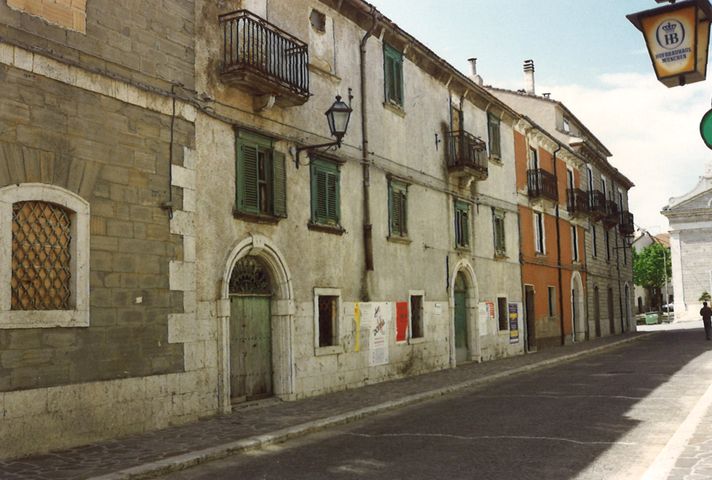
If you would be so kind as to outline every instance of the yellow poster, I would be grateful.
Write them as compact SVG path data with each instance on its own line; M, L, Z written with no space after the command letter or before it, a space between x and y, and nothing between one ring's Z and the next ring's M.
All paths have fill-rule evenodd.
M360 349L360 326L361 322L359 305L360 304L356 303L354 309L354 323L355 321L354 330L355 335L354 346L354 351L359 353Z

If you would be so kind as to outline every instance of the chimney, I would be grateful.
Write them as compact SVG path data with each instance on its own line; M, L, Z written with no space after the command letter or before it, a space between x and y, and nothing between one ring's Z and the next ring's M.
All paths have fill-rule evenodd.
M524 66L523 66L525 82L525 90L528 95L535 95L534 64L533 60L529 59L524 61Z
M475 83L478 85L482 86L483 85L483 81L482 77L477 74L477 70L476 66L477 58L472 57L474 58L469 58L468 61L470 64L470 73L468 77Z

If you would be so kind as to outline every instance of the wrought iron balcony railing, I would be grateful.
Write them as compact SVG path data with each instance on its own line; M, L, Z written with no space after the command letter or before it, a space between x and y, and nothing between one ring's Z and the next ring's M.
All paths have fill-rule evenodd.
M606 216L607 212L606 199L604 194L600 191L596 190L588 191L589 197L589 210L591 215L594 219L599 220Z
M541 169L529 169L527 172L527 184L529 197L534 198L544 198L555 201L558 201L558 191L556 182L556 178L553 174Z
M286 105L297 105L305 103L309 96L308 46L307 44L247 10L239 10L228 14L220 15L219 20L223 28L224 44L221 78L227 83L242 87L252 93L262 95L267 94L276 95L278 103Z
M622 211L620 214L620 218L619 231L621 235L628 236L633 236L635 232L634 217L632 213L627 211Z
M618 206L615 202L611 200L607 200L606 205L606 214L603 218L603 223L606 228L611 228L615 226L620 223L620 216Z
M453 131L447 133L447 161L448 171L459 176L472 176L477 180L483 180L487 178L488 174L488 160L485 142L471 134L463 130Z
M588 193L578 188L567 189L567 209L570 215L577 216L584 215L589 212L589 200Z

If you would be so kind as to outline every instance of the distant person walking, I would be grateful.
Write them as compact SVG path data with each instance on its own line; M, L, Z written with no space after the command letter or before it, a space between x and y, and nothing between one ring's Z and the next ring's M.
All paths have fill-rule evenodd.
M712 340L712 308L708 307L707 302L703 302L703 306L700 311L700 315L702 316L706 337L707 340Z

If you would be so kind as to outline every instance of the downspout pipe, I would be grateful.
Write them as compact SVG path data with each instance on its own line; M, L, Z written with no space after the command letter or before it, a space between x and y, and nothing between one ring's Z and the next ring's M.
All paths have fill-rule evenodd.
M372 25L360 41L360 79L361 101L362 154L363 200L363 234L365 267L362 281L361 296L363 301L370 301L368 278L368 272L373 271L374 267L372 229L370 206L370 173L368 127L367 100L368 98L366 76L366 43L376 29L378 22L378 13L375 7L371 6Z
M561 263L561 243L560 220L560 209L558 197L555 206L556 232L557 264L557 268L559 291L558 301L559 305L560 326L561 336L561 344L565 346L565 333L564 329L565 325L564 319L563 296L562 261ZM553 154L553 171L557 192L557 197L559 188L557 168L557 154L561 149L561 145L557 143L557 147Z

